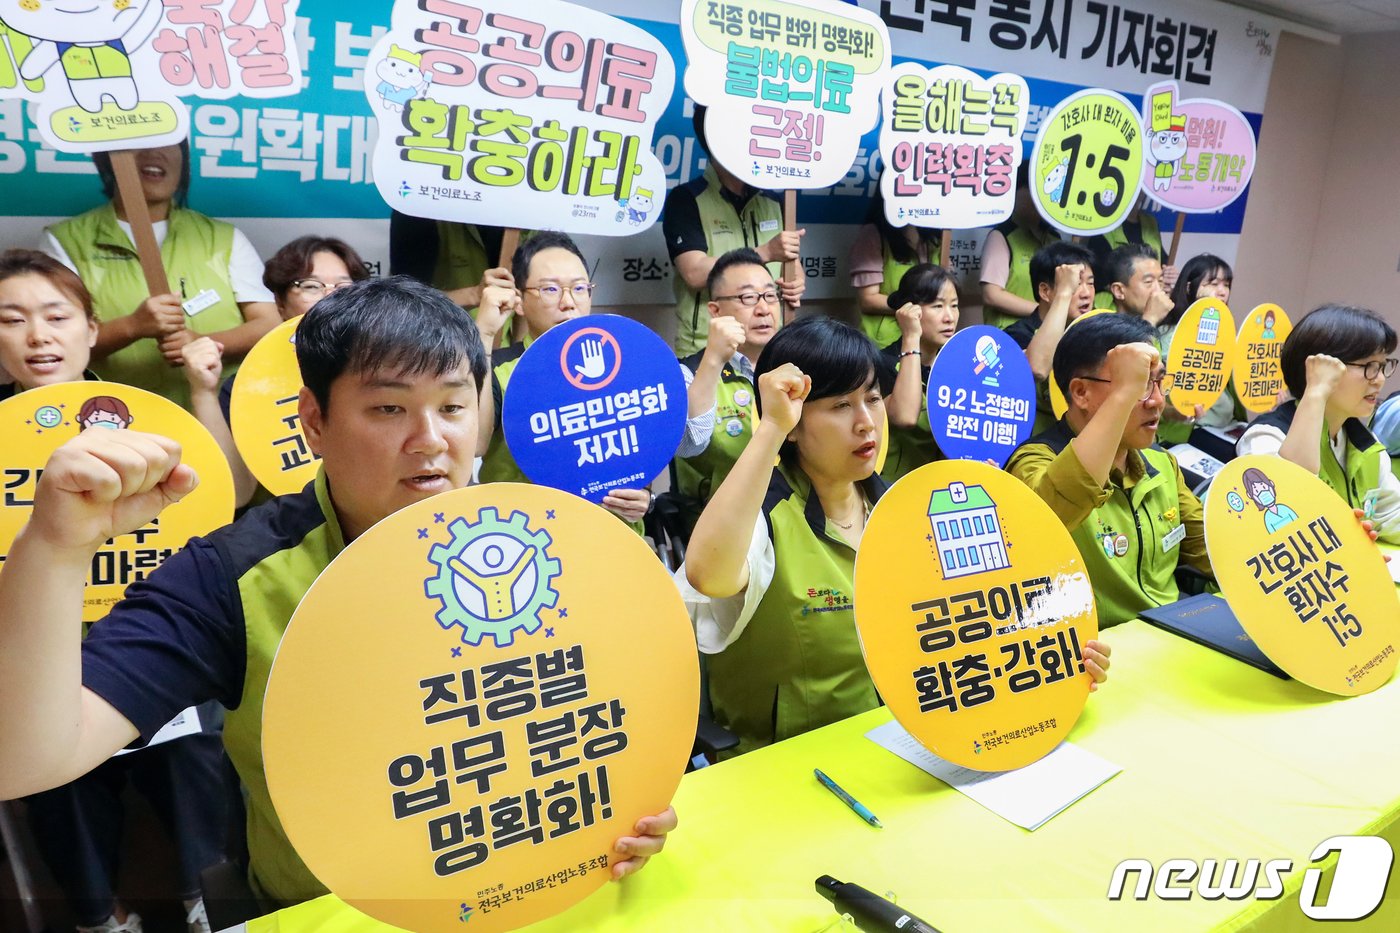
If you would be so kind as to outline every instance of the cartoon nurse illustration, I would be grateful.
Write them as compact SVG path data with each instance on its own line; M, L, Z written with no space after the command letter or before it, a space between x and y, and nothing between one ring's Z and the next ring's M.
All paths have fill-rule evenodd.
M1275 326L1275 313L1271 310L1264 312L1263 321L1263 330L1261 335L1261 339L1268 340L1276 339Z
M1189 150L1185 131L1186 115L1172 113L1173 103L1173 92L1168 90L1153 94L1150 133L1147 143L1147 160L1154 165L1153 190L1169 190L1178 165Z
M77 421L81 425L80 431L95 427L110 429L127 429L134 419L125 403L120 399L109 396L97 396L89 399L81 406Z
M1264 520L1267 531L1272 534L1282 527L1296 520L1299 515L1289 507L1277 501L1275 495L1275 484L1259 469L1250 466L1242 473L1242 482L1245 492L1259 509L1264 512Z
M75 102L85 111L99 114L108 98L121 110L134 110L141 100L134 78L129 56L149 39L162 19L164 4L159 0L97 0L91 5L74 4L73 10L54 0L0 0L0 20L14 32L25 34L35 45L20 65L20 75L26 80L37 80L59 63Z

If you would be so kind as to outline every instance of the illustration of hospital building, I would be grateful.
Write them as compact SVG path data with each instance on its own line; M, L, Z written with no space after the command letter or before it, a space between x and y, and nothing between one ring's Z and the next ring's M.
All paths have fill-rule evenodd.
M931 497L928 513L939 562L945 579L949 579L1009 567L1009 562L995 504L982 486L953 482L945 489L935 489Z

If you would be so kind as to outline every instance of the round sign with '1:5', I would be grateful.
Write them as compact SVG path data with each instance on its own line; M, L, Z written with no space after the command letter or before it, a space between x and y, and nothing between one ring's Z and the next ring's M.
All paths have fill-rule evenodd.
M1142 128L1137 109L1116 92L1091 87L1074 94L1059 103L1042 122L1031 157L1030 188L1036 208L1048 224L1072 235L1095 235L1117 228L1135 203L1143 178L1143 149Z

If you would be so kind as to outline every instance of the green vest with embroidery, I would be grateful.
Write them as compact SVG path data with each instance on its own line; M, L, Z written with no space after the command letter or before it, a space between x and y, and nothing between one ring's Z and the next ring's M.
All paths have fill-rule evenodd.
M897 319L893 313L886 315L878 315L861 313L861 327L878 347L885 347L890 343L899 339L900 335ZM879 293L886 296L894 292L898 287L905 273L920 262L916 254L912 262L901 262L895 259L887 243L881 238L881 247L883 259L882 280L879 287ZM930 245L928 263L936 264L940 262L940 247Z
M1009 257L1008 277L1004 287L1008 293L1035 303L1037 299L1032 285L1029 269L1031 257L1041 247L1060 238L1057 232L1047 227L1042 227L1042 236L1038 237L1028 229L1016 224L1014 220L1009 220L994 228L1002 233L1008 245ZM984 305L983 310L984 323L1004 329L1020 318Z
M95 46L73 45L64 51L60 57L61 66L66 77L71 80L81 80L101 78L132 78L132 71L130 61L126 53L110 44Z
M732 250L746 247L757 248L782 230L782 211L778 202L761 192L754 192L739 212L721 195L722 187L714 168L709 166L703 176L706 186L696 196L696 202L707 245L706 254L714 259ZM673 269L673 289L676 299L677 332L675 349L678 356L685 357L704 349L708 337L709 317L708 304L710 297L707 289L692 290L678 271ZM769 263L768 268L776 281L782 277L782 263Z
M732 644L708 659L709 690L716 721L740 736L739 754L863 713L880 703L866 668L855 626L852 600L855 552L826 518L807 478L794 468L775 468L764 507L775 556L775 576L744 631ZM868 495L875 500L884 487L878 479L868 485Z
M1385 448L1358 419L1349 418L1343 423L1342 430L1345 437L1344 462L1339 462L1325 430L1320 432L1319 445L1320 478L1353 508L1364 508L1366 495L1379 487L1381 474L1380 455ZM1296 413L1297 401L1290 401L1255 420L1254 424L1274 427L1286 435Z
M171 207L161 255L171 289L192 298L209 288L219 295L217 303L186 319L186 327L196 335L225 331L245 323L228 273L235 227L189 209ZM48 228L67 253L93 298L97 318L105 323L131 314L149 295L137 251L119 225L113 205L109 203ZM161 395L189 409L189 388L183 369L168 365L155 338L142 338L93 363L93 369L105 380L126 383ZM237 363L225 363L224 378L237 371Z
M284 904L303 901L325 894L326 889L307 868L290 843L272 805L263 764L261 738L263 703L271 666L282 637L299 602L320 573L345 546L330 500L324 472L318 472L313 490L324 519L295 546L279 550L247 569L237 581L245 627L247 658L243 693L239 707L226 714L223 736L226 748L247 792L247 830L252 882L255 892Z
M706 503L731 470L752 436L756 393L752 383L726 363L722 369L716 395L715 422L710 440L705 450L693 457L675 459L678 491ZM693 372L697 371L704 351L680 361ZM744 393L742 405L739 393Z
M1142 456L1144 474L1130 486L1123 486L1126 476L1114 469L1109 478L1110 497L1070 532L1083 560L1094 590L1100 628L1136 619L1143 609L1175 602L1181 596L1174 576L1179 562L1179 540L1164 548L1163 540L1182 524L1174 458L1163 450L1148 448L1128 454ZM1073 436L1063 419L1045 433L1031 439L1022 448L1040 445L1057 454L1068 445ZM1015 453L1006 468L1015 475Z
M1154 215L1142 211L1139 216L1141 239L1142 243L1154 249L1162 263L1166 264L1166 256L1157 219ZM1111 250L1129 244L1121 225L1103 234L1103 238L1109 245ZM1114 308L1113 294L1105 290L1096 292L1094 308ZM1110 283L1099 283L1106 286Z

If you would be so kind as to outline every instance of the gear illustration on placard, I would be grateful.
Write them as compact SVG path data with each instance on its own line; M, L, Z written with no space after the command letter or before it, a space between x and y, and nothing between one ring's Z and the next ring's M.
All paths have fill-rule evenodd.
M442 601L435 618L443 628L463 627L462 642L476 646L489 634L498 648L512 644L517 630L530 634L541 627L540 611L556 606L560 594L552 585L561 572L561 562L547 553L554 540L545 529L531 530L527 513L516 510L504 521L495 507L482 508L475 524L458 517L447 526L452 540L447 544L434 544L426 557L436 569L424 582L426 595Z

